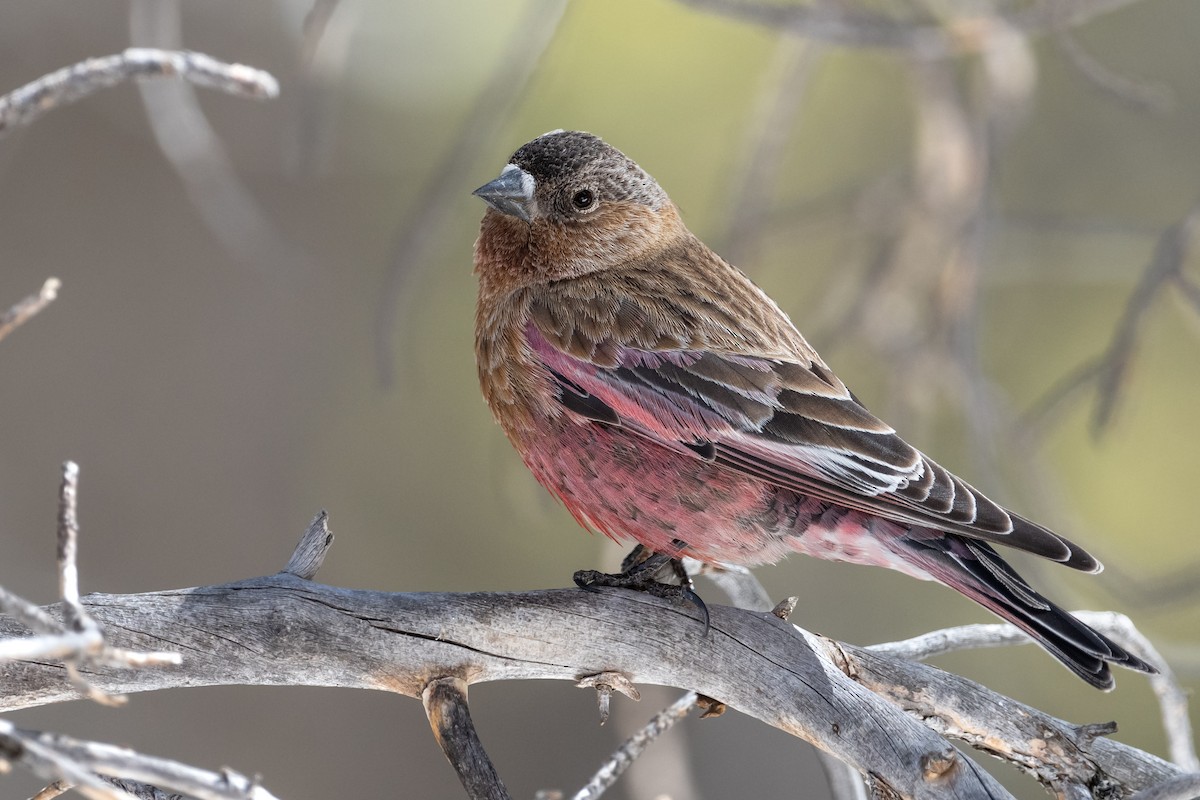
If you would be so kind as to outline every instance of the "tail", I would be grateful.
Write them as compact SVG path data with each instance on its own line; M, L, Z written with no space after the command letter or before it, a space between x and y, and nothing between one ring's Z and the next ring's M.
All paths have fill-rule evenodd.
M929 531L917 527L896 543L905 549L900 555L921 568L936 580L970 598L1025 632L1084 681L1102 690L1113 689L1114 681L1109 668L1110 663L1148 674L1158 673L1155 668L1088 626L1038 593L985 542L953 534Z

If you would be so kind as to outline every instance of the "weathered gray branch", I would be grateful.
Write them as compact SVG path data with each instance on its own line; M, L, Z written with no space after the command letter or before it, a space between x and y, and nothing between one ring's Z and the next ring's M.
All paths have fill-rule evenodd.
M546 678L576 681L607 669L632 681L690 688L810 742L872 777L873 783L904 797L1007 797L1005 790L910 713L901 686L922 686L921 696L936 706L932 719L971 720L970 709L989 708L986 723L1001 726L1020 709L1032 724L1071 727L964 680L928 667L849 647L799 630L771 614L713 606L710 635L682 609L655 598L619 589L590 594L573 589L517 593L385 593L334 588L282 573L224 585L133 595L91 595L82 599L84 608L104 628L109 645L129 649L176 649L184 655L181 666L134 671L101 666L85 670L88 683L107 692L125 693L188 685L320 685L383 689L419 698L432 678L456 677L468 684L493 680ZM79 698L58 664L18 663L0 666L0 711ZM1143 790L1183 771L1137 750L1099 738L1076 743L1086 763L1100 764L1126 792ZM16 621L0 620L0 639L27 633ZM944 724L943 732L971 739L973 727ZM1030 731L1004 728L1019 743ZM856 664L853 680L845 672L846 663Z
M1173 763L1185 770L1200 771L1200 759L1197 755L1193 733L1188 714L1188 697L1170 666L1125 615L1113 612L1073 611L1074 616L1150 661L1159 669L1159 674L1146 677L1159 701L1161 715ZM1003 623L968 625L939 630L901 641L871 645L868 650L909 660L924 660L940 654L966 649L1026 644L1032 643L1028 636L1012 625Z
M1146 788L1185 773L1184 769L1125 744L1102 738L1116 727L1088 725L1077 726L993 692L972 681L920 663L889 658L869 648L860 648L817 636L813 647L821 649L857 682L890 700L944 735L967 742L1025 770L1062 797L1069 794L1068 787L1103 787L1113 790Z

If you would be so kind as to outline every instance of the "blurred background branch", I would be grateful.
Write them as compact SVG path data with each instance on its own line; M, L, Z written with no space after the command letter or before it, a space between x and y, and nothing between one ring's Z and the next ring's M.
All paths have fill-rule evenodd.
M62 105L79 100L97 91L134 79L159 78L180 78L191 83L235 95L260 99L272 98L278 94L278 83L267 73L244 65L223 63L201 53L140 48L130 48L122 53L100 58L92 58L48 74L0 97L0 136L14 127L32 124L43 114Z
M219 136L209 123L192 88L183 82L138 85L147 118L160 148L177 173L198 215L235 258L250 268L277 276L303 274L314 269L308 254L288 240L276 227L268 214L241 179ZM183 47L182 15L179 0L131 0L129 16L130 40L136 45L174 49Z

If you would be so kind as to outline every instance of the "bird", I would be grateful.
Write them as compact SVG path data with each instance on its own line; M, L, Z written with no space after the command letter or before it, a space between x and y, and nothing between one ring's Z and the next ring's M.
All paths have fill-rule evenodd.
M1021 629L1084 681L1104 691L1114 686L1110 663L1151 674L1156 669L1036 592L992 547L1002 544L1091 574L1103 566L1080 546L1001 506L902 439L853 395L767 294L689 231L664 189L633 160L592 133L556 129L518 147L497 177L473 192L487 204L473 252L478 291L475 322L475 352L481 391L494 417L532 474L586 528L638 545L617 574L578 571L575 582L584 587L628 586L689 599L701 606L680 560L751 567L775 562L794 552L829 560L884 567L952 588ZM654 579L669 569L680 582L676 586Z

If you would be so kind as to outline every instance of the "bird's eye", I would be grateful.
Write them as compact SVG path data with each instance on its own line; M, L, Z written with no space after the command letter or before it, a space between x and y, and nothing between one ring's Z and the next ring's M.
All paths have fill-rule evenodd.
M589 209L595 204L595 196L593 192L584 188L574 194L571 201L573 205L577 210L584 211Z

